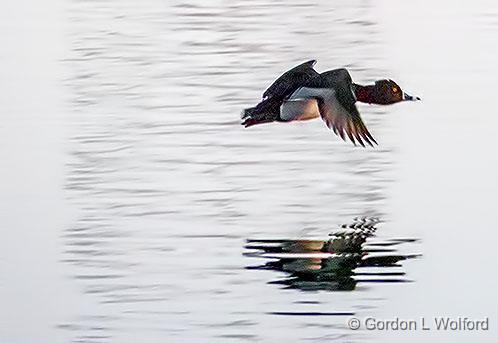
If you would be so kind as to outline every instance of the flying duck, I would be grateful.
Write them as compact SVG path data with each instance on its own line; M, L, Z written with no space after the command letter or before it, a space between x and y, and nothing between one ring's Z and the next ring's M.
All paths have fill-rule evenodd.
M344 140L347 135L353 144L357 142L364 147L364 141L371 146L377 143L368 130L362 120L355 104L356 100L364 103L386 105L404 101L415 101L421 99L405 93L394 81L385 79L376 81L373 85L364 86L354 83L348 71L343 68L319 73L314 70L315 60L311 60L297 66L281 75L263 94L262 101L254 107L248 108L243 111L241 124L247 127L258 124L276 121L285 122L300 120L307 120L321 117L329 128Z

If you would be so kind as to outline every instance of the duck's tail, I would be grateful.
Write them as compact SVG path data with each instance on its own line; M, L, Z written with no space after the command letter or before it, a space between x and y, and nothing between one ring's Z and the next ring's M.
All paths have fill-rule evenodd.
M246 128L254 125L266 122L269 122L269 120L266 120L265 117L262 112L258 110L257 106L255 107L248 108L243 110L241 114L241 125L244 125Z
M266 123L280 120L279 119L279 106L275 104L271 101L269 99L265 99L256 106L249 108L243 110L241 114L241 125L248 127L258 124Z

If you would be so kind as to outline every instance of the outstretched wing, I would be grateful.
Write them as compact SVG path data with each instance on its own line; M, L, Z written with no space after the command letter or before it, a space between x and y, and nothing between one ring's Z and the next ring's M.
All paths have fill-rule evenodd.
M377 143L368 130L363 122L359 113L354 103L348 103L347 109L339 99L341 99L340 94L336 96L332 96L319 102L318 107L319 105L320 114L326 125L330 128L344 140L346 133L350 140L355 144L355 138L360 145L365 146L364 141L371 146Z
M371 135L363 122L357 109L354 103L355 101L353 93L349 95L341 93L341 90L337 88L321 88L301 87L293 93L289 99L291 101L300 101L307 102L311 99L316 99L320 115L328 127L344 140L346 135L355 145L357 140L360 145L365 146L364 141L368 144L372 146L377 143Z
M319 75L313 68L317 60L311 60L297 66L281 75L275 82L273 82L263 94L263 99L271 98L275 98L275 100L282 100L294 92L298 88L302 86L311 79Z

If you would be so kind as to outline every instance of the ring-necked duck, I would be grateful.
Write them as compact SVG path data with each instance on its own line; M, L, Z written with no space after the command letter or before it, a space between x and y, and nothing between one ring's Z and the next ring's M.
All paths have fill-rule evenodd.
M346 135L354 144L358 143L365 146L363 141L372 146L377 143L364 124L354 102L358 101L366 103L386 105L404 101L415 101L421 99L405 93L393 80L380 80L371 85L364 86L353 83L349 72L345 69L337 69L319 73L313 69L316 60L310 60L288 71L281 76L264 92L262 101L254 107L245 109L242 114L242 124L246 127L258 124L276 121L285 122L314 119L320 117L325 121L326 125L344 140Z

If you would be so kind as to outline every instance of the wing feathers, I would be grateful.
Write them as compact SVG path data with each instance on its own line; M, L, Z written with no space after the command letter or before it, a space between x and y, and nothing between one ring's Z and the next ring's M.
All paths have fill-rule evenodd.
M322 118L328 127L332 129L334 133L344 140L348 138L354 145L357 141L361 146L365 146L364 141L371 146L377 143L368 130L363 122L357 109L354 103L354 98L345 106L338 100L336 89L326 88L319 88L301 87L292 94L290 99L297 99L312 98L317 99L319 111ZM348 95L341 94L344 100Z
M277 80L273 82L263 94L263 99L270 98L277 98L282 100L287 96L293 92L298 88L303 85L308 81L319 74L313 69L313 67L317 60L310 60L299 65L291 69L280 76Z

